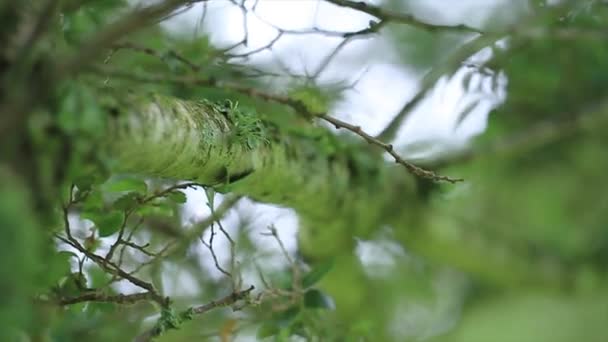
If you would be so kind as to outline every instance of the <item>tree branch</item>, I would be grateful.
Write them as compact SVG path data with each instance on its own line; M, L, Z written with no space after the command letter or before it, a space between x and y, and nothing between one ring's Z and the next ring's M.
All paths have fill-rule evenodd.
M460 67L465 60L485 47L493 44L501 38L501 35L487 34L475 38L463 44L452 53L442 62L427 72L421 81L421 89L415 94L413 98L405 103L399 112L383 130L375 137L383 141L390 141L394 139L404 120L421 101L442 76L455 72Z
M254 289L253 285L246 289L239 291L235 291L228 295L217 300L215 300L200 306L192 307L179 314L179 318L184 321L193 319L193 315L199 315L204 314L216 308L229 306L247 298ZM161 327L162 323L162 316L157 325L137 336L134 340L136 342L148 342L161 335L164 331L163 327Z
M416 176L437 181L447 181L453 183L462 180L438 175L431 171L418 167L413 164L406 161L393 150L391 145L384 143L368 134L362 131L359 127L334 118L325 113L316 113L309 110L304 103L286 96L269 93L264 91L238 84L227 82L221 82L214 79L207 79L188 76L156 75L133 75L132 73L104 68L95 68L101 73L116 77L129 79L142 82L168 82L182 84L192 84L202 86L214 86L219 88L223 88L266 100L288 105L308 119L316 117L326 121L339 128L345 128L355 133L367 141L383 148L393 156L397 162L405 167L409 171Z
M340 120L336 118L324 115L320 118L322 118L334 125L337 129L342 128L346 129L356 134L364 139L369 143L381 147L393 157L396 163L402 165L411 173L419 177L436 181L446 181L452 183L461 182L463 179L444 176L439 175L432 171L421 168L405 160L397 153L395 151L392 144L385 143L379 140L362 130L360 126L356 126Z
M328 2L341 7L349 8L363 12L375 17L382 21L391 21L405 24L431 32L443 31L472 33L484 33L480 30L463 24L457 25L447 25L426 23L416 18L411 14L405 14L393 12L374 5L369 4L362 1L340 0L324 0Z
M120 304L133 304L137 302L142 301L155 300L153 293L149 292L138 293L126 295L123 294L111 295L98 292L90 292L79 296L73 297L63 298L59 299L58 304L61 305L70 305L79 303L84 302L104 302Z

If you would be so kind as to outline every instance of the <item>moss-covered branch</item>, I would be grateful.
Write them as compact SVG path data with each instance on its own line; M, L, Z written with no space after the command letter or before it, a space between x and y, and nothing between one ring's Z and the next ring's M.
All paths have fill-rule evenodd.
M119 170L176 179L187 179L215 187L221 191L229 191L265 202L278 204L294 208L305 218L324 225L315 236L329 245L336 235L322 237L335 229L326 226L338 221L344 227L348 227L348 236L343 239L346 245L351 245L352 236L363 236L377 227L379 222L398 210L398 206L390 205L397 196L407 198L407 193L414 194L413 180L403 169L383 163L381 157L361 150L354 151L352 144L341 141L322 128L308 127L297 134L283 135L278 128L259 119L257 114L242 110L231 104L219 105L205 101L191 102L157 96L131 98L129 104L117 109L119 113L110 131L109 147Z
M460 231L426 215L422 201L417 195L413 177L395 164L385 162L380 156L349 142L344 136L337 137L321 127L307 127L295 133L283 134L280 128L262 120L258 114L240 109L230 102L220 105L205 101L193 102L155 95L132 96L111 110L115 116L109 133L108 148L115 160L117 170L161 177L194 181L214 187L218 190L248 196L259 201L291 207L299 213L305 227L301 230L300 241L304 253L316 257L324 257L352 248L356 237L367 237L382 226L393 226L397 238L418 253L454 265L495 283L514 285L531 282L552 282L562 272L547 274L538 271L542 267L519 249L511 248L508 243L488 237L477 231Z

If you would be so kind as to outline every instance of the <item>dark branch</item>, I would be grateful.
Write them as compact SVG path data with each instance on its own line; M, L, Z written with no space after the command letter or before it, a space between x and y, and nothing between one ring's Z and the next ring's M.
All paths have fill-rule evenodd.
M416 18L411 14L406 14L390 11L377 6L366 3L362 1L340 0L324 0L338 6L349 8L363 12L375 17L382 21L389 21L401 23L432 32L443 31L473 33L484 33L480 30L463 24L457 25L453 25L433 24L424 22Z
M90 292L79 296L59 299L58 304L61 305L69 305L84 302L104 302L120 304L133 304L137 302L144 301L154 300L154 293L146 292L126 295L124 294L111 295L98 292Z

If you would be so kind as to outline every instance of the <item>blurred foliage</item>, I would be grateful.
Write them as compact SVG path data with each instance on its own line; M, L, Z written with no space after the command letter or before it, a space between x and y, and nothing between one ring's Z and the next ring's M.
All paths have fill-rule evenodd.
M152 92L213 104L238 126L231 138L253 150L271 144L264 129L278 130L293 142L314 141L301 159L326 158L328 167L347 162L349 179L332 179L328 187L351 181L354 200L361 194L402 189L399 178L384 189L375 188L389 173L381 171L382 155L369 153L364 143L348 135L324 132L298 109L317 114L331 111L347 89L342 83L320 84L316 79L259 69L229 56L231 50L213 45L210 33L170 32L163 25L149 25L104 48L95 61L83 61L83 72L63 75L62 63L133 8L132 2L120 0L66 0L58 2L0 2L1 27L0 86L0 341L126 341L152 330L160 341L220 340L329 341L605 341L608 320L606 259L608 255L608 203L604 187L607 168L606 93L608 87L607 6L605 0L564 1L552 6L545 1L503 3L487 20L485 38L495 42L491 58L474 67L481 78L485 67L493 72L492 88L498 87L497 74L506 75L507 100L491 113L487 131L474 142L468 159L448 159L443 170L467 179L465 184L445 186L419 181L419 199L405 193L387 204L399 219L387 218L385 226L356 231L358 217L336 217L338 209L327 207L323 222L302 219L302 232L325 243L307 248L328 257L313 261L305 255L264 254L264 245L256 241L255 222L241 221L235 232L237 263L221 273L219 264L226 262L200 247L214 237L230 244L213 212L221 210L220 195L207 188L210 222L192 224L183 218L191 185L112 172L116 162L99 145L127 94ZM425 71L436 67L453 75L440 64L472 34L423 30L390 20L381 30L397 53L403 68ZM379 5L395 13L415 12L421 1L384 1ZM149 299L129 301L128 296L148 286ZM364 213L378 203L365 203L353 208ZM214 304L214 310L195 312L203 304ZM243 291L250 281L256 283L256 292ZM279 94L272 102L262 95L267 93ZM28 24L40 23L40 32ZM47 85L52 76L60 80ZM307 205L318 205L312 197Z

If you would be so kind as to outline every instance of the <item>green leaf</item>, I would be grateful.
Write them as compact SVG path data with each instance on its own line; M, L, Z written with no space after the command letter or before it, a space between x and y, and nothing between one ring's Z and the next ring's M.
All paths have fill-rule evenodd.
M210 187L204 189L207 197L208 202L208 206L212 209L214 208L214 204L215 194L216 193L214 189Z
M91 302L86 306L85 313L90 317L94 317L94 315L99 314L99 313L111 315L112 313L116 312L118 305L114 303L106 302Z
M140 179L134 178L123 178L119 179L110 180L103 185L103 190L110 192L135 192L143 194L147 192L147 186L145 182Z
M279 329L275 323L271 322L264 322L258 329L256 334L256 338L259 339L264 339L264 338L276 335L279 331Z
M112 205L115 209L120 210L126 210L130 209L134 207L138 204L139 197L138 193L132 192L124 195L118 198Z
M322 279L333 267L334 263L334 259L330 259L320 264L315 267L303 277L302 282L302 286L305 288L312 286Z
M282 328L286 328L291 327L293 323L298 321L299 315L301 311L301 310L300 306L292 306L291 308L284 311L280 313L277 319L275 319L275 323L278 327Z
M329 297L319 290L317 289L311 289L306 292L304 296L304 304L306 308L315 308L328 309L332 309L332 303Z
M71 265L70 260L75 257L78 261L78 257L75 253L68 251L60 251L57 255L52 258L51 259L50 267L48 267L49 271L51 270L55 271L58 275L60 274L65 275L71 271Z
M76 253L69 251L59 251L56 258L59 263L68 265L66 271L69 271L70 268L69 265L71 258L76 258L76 260L78 259L78 255Z
M174 191L170 193L168 193L170 194L166 197L173 201L177 203L182 204L186 202L187 200L186 194L180 191Z
M293 88L289 91L290 98L297 100L304 104L308 110L314 113L322 113L327 111L334 100L339 98L340 93L337 89L323 88L314 85L306 84L304 85L300 85Z
M156 216L169 217L173 217L174 213L174 210L172 206L165 202L153 202L141 207L137 209L137 213L142 216Z
M122 225L125 216L124 212L120 211L112 211L108 213L95 213L91 212L87 213L83 213L83 217L90 220L95 223L99 233L100 237L106 237L111 235L115 233L119 230Z
M103 209L104 205L104 203L103 198L100 191L97 191L93 190L93 191L89 193L85 200L83 202L83 218L87 213L88 212L97 212Z
M111 275L105 272L98 267L91 267L87 272L90 279L90 286L93 288L98 288L106 285L111 278ZM106 292L112 294L116 291L111 287L106 288Z

